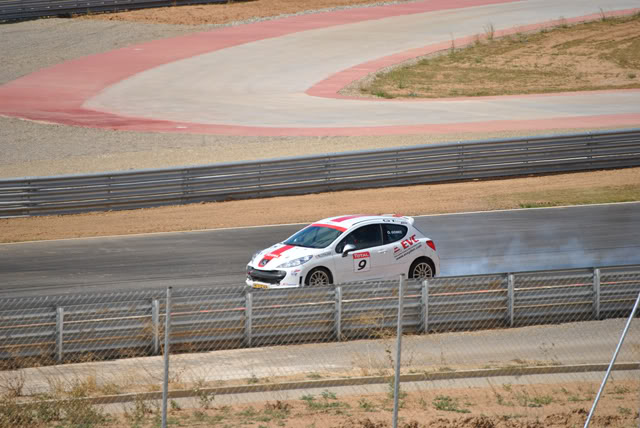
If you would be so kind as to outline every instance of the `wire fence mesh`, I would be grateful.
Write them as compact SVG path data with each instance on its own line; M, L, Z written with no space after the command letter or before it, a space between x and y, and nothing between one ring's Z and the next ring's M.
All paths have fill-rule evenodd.
M288 290L250 290L239 288L174 288L169 299L165 289L110 293L0 300L0 426L153 426L161 424L164 338L168 332L171 353L168 375L168 424L238 426L391 426L394 397L399 398L399 426L580 426L585 418L640 288L640 266L606 268L433 278L426 281L406 281L402 303L402 340L399 394L394 395L400 281L394 280ZM640 393L639 370L640 327L634 319L591 426L629 426L636 423ZM171 318L167 327L167 304Z

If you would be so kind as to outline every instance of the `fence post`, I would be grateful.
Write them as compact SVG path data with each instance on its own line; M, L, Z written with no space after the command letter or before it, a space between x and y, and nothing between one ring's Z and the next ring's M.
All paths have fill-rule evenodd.
M403 306L405 282L405 274L400 275L398 298L398 310L397 333L397 348L395 365L394 388L394 397L393 420L393 428L397 428L398 424L398 411L399 403L400 381L401 354L402 344L403 318Z
M334 324L335 336L338 342L342 340L342 328L341 324L342 314L342 287L335 287L335 303Z
M56 362L62 362L63 358L64 348L63 350L64 320L64 307L57 307L56 310Z
M428 284L428 280L425 279L422 283L422 290L421 288L422 295L421 316L422 320L422 324L421 329L425 334L429 334L429 299Z
M601 277L601 273L599 268L594 268L593 279L593 315L595 320L600 320L600 293Z
M629 317L624 328L619 341L613 355L600 387L585 423L584 427L588 428L592 417L597 406L608 379L627 334L633 319L640 303L640 293L639 293Z
M169 365L170 341L171 313L171 297L172 287L168 287L166 294L166 307L165 326L164 349L164 373L163 384L162 407L162 428L166 428L167 426L168 391Z
M245 330L244 334L245 336L245 345L248 347L252 346L252 292L247 292L245 296Z
M514 284L514 274L509 273L507 277L508 282L507 295L507 299L508 323L509 327L512 327L514 323L514 305L515 301Z
M159 322L159 311L160 305L158 299L152 299L152 336L153 355L158 355L160 351L160 340L159 333L160 335Z

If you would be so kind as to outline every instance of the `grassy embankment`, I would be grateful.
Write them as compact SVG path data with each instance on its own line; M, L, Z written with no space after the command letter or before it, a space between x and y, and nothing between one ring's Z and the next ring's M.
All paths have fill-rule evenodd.
M612 18L603 17L599 20L575 25L561 24L556 27L531 34L519 33L498 39L494 38L495 32L491 24L487 26L483 35L477 37L471 45L458 49L452 37L451 47L445 52L427 57L413 65L398 67L389 72L378 76L359 90L364 94L387 98L434 98L490 96L640 88L640 13L631 16Z

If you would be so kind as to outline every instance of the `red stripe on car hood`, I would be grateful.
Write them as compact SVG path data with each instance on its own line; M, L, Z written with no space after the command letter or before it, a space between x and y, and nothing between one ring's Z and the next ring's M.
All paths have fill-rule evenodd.
M286 245L282 247L265 255L263 259L271 260L271 259L279 257L281 254L290 249L294 247L293 245Z

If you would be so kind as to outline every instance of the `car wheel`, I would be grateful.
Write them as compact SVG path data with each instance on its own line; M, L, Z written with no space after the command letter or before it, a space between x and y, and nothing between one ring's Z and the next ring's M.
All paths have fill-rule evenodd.
M423 279L430 278L434 276L434 269L432 264L430 260L424 257L415 260L412 264L409 270L409 278L414 279Z
M327 269L322 267L312 269L307 276L305 281L305 285L310 286L325 286L331 284L333 281L330 273Z

